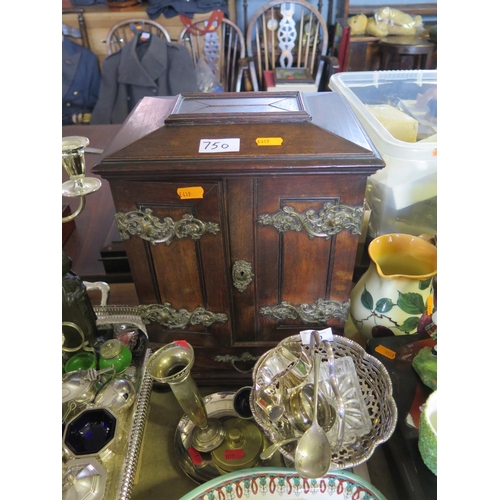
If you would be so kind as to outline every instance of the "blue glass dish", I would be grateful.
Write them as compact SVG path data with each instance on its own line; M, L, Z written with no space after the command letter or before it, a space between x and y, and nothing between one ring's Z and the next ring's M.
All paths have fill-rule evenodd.
M71 452L76 456L89 456L98 454L108 447L115 435L117 421L115 416L109 410L102 408L87 409L83 411L67 424L64 436L64 443Z

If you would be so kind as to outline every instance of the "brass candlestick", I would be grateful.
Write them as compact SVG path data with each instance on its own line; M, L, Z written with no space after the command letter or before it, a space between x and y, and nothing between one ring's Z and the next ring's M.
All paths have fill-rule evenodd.
M194 363L194 351L191 345L184 341L176 341L160 348L150 357L147 363L147 371L157 383L168 383L181 407L195 426L192 436L192 447L201 452L209 452L221 445L225 437L225 429L219 420L208 418L204 402L193 379L189 374Z

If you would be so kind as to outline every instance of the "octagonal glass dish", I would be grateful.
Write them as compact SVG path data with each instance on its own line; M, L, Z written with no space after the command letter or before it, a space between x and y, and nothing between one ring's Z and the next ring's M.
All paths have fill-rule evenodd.
M80 457L97 455L105 449L110 446L114 439L117 425L116 416L110 411L104 408L93 408L84 410L76 416L68 423L64 432L63 441L71 453L76 457Z
M335 358L350 356L354 364L359 383L361 394L370 418L371 424L369 431L344 442L338 451L332 452L330 470L339 470L354 467L368 460L372 455L377 445L388 440L394 431L397 421L397 408L392 393L392 384L389 374L381 362L369 354L357 343L341 336L333 335L333 339L330 343L334 353ZM253 384L250 399L251 410L255 420L272 443L276 443L292 437L302 435L289 422L286 414L277 420L270 420L269 415L257 401L262 393L262 386L261 367L273 350L272 348L258 360L253 369ZM271 383L266 386L266 395L268 407L281 405L280 390ZM293 464L297 440L280 447L280 453ZM301 344L301 335L294 335L283 340L275 349L284 344L294 343ZM322 349L322 366L328 362L326 350ZM308 346L302 344L302 348L308 350ZM336 432L335 426L329 432Z

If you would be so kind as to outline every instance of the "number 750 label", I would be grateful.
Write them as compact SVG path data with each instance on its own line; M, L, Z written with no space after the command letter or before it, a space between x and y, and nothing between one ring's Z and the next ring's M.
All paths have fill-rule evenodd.
M222 139L201 139L199 145L198 153L210 153L233 152L239 152L240 148L240 138L224 138Z

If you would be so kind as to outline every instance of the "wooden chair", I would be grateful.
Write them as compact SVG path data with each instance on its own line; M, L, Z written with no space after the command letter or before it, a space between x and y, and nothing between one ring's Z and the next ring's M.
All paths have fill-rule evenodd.
M178 42L188 48L195 66L203 59L214 73L224 92L240 92L242 88L242 80L245 56L244 36L240 28L229 19L223 18L215 21L205 20L194 22L184 28L179 36Z
M74 39L81 40L81 45L85 47L90 50L90 44L85 21L83 14L85 12L83 8L62 8L63 30L64 35ZM78 23L78 28L73 28L65 23L64 22L65 18L69 18L74 16L76 14Z
M340 72L344 72L348 70L349 54L351 28L343 18L337 18L336 22L331 26L329 26L329 38L330 42L329 53L329 57L326 63L326 68L324 72L324 76L320 86L323 89L329 88L330 79L332 75Z
M153 20L137 18L132 18L117 23L109 29L106 39L106 44L108 55L110 55L120 50L125 45L130 42L137 32L148 32L166 40L168 42L172 41L169 34L165 27Z
M323 74L328 48L328 31L326 22L319 11L310 3L305 0L294 0L287 2L280 0L271 0L257 10L249 21L246 36L246 49L253 90L265 90L263 78L264 71L273 70L277 67L290 68L308 68L314 79L318 90L322 90L320 83L324 78Z

